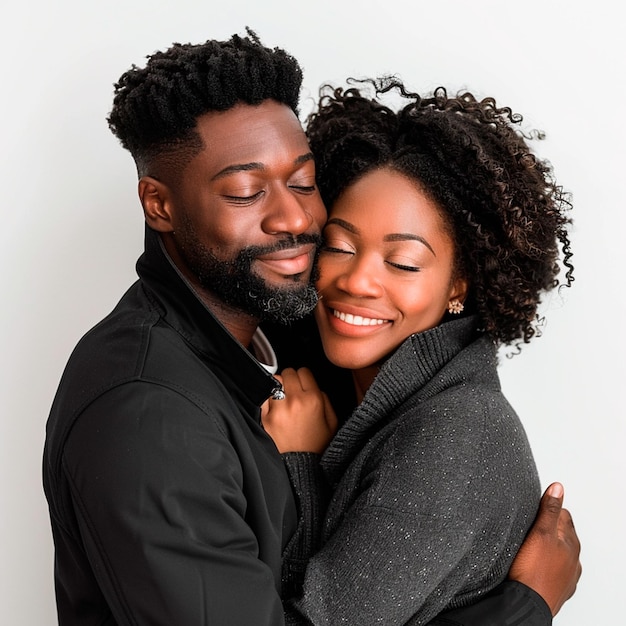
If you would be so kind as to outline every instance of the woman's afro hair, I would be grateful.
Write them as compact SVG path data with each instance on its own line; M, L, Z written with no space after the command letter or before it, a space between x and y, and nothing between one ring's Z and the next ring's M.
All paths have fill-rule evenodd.
M570 198L553 179L551 166L531 153L527 140L541 137L540 132L524 133L519 128L523 118L506 107L498 107L493 98L478 99L469 92L450 97L442 86L426 97L407 91L400 80L389 77L376 80L351 81L348 89L323 86L316 110L307 119L307 133L316 161L318 185L329 211L344 189L368 172L380 168L389 168L412 179L437 204L452 234L457 252L457 270L469 281L470 291L465 306L466 313L478 313L483 328L499 344L516 344L518 348L538 333L540 324L537 311L542 294L558 286L561 280L569 286L574 278L568 234ZM400 98L400 105L384 105L382 99Z

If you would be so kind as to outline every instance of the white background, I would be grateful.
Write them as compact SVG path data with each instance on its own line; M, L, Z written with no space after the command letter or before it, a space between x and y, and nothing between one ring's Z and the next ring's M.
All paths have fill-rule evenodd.
M111 0L107 1L4 2L0 26L0 201L0 299L0 622L14 626L46 626L56 624L52 576L52 545L40 471L46 417L65 362L78 337L110 310L134 278L134 263L142 247L143 226L132 160L110 133L104 120L111 105L112 85L132 63L142 64L146 55L173 43L227 38L250 24L267 45L284 47L303 63L306 91L313 95L322 81L396 72L415 90L428 91L442 83L454 91L466 86L480 95L494 95L548 135L537 151L553 162L558 180L574 194L576 285L547 304L545 334L511 360L504 360L501 372L505 390L527 426L544 486L557 479L563 482L582 543L583 576L577 592L554 623L575 626L613 622L620 614L624 554L623 480L626 475L623 393L625 340L621 319L626 313L623 279L626 224L624 201L625 158L626 52L618 3L612 0L578 1L393 0L348 2L212 1Z

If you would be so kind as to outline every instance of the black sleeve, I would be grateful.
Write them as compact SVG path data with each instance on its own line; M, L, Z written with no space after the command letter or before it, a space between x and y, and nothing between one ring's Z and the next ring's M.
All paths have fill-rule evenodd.
M452 610L441 614L429 623L429 626L515 626L519 625L530 626L550 626L552 622L552 615L547 605L541 596L527 586L515 581L504 581L482 600L470 606Z
M240 460L230 440L212 419L185 398L162 386L141 384L147 387L143 395L131 384L118 387L91 405L76 422L65 449L64 466L70 485L83 544L116 624L169 625L214 624L274 626L284 623L282 605L272 570L259 556L259 544L251 526Z

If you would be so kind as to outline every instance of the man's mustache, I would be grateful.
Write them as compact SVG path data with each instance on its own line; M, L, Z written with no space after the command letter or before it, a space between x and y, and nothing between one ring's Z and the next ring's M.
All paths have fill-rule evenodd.
M305 233L297 236L288 236L278 241L270 246L249 246L240 251L240 258L251 260L259 256L269 254L283 250L298 247L309 244L314 244L317 251L322 243L322 238L320 234Z

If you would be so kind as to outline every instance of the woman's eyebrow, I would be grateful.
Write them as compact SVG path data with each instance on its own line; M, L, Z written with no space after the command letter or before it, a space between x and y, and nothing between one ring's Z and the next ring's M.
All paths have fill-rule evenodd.
M391 233L383 237L383 241L388 242L412 240L420 242L429 249L434 256L437 256L434 250L427 240L419 235L408 233ZM354 225L339 218L331 218L326 222L326 226L335 225L355 235L360 235L360 230L354 226Z
M325 227L331 225L336 225L346 230L351 233L357 235L361 233L355 226L348 222L339 218L331 218L326 221Z
M393 233L384 236L382 240L391 242L398 241L413 240L421 242L425 246L431 251L434 256L436 255L434 250L427 240L419 235L414 234L410 233Z

